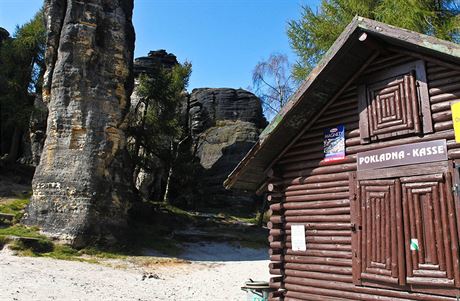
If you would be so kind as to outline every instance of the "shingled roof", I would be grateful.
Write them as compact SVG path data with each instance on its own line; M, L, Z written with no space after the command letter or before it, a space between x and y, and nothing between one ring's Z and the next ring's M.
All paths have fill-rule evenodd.
M278 157L283 150L288 146L315 115L324 107L326 103L344 87L348 82L366 63L375 54L379 44L383 44L408 51L413 55L418 54L453 63L460 64L460 45L442 40L429 36L357 16L352 21L345 29L318 64L310 73L293 96L261 134L258 141L246 155L228 177L224 184L227 189L256 190L266 181L266 170Z

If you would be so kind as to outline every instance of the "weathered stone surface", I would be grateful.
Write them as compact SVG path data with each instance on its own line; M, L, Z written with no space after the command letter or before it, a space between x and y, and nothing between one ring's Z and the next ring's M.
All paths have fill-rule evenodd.
M48 109L46 105L43 101L41 95L38 95L34 100L34 111L31 116L29 131L30 142L31 164L36 167L40 161L40 157L43 150L44 143L46 135L46 122L48 114Z
M243 89L236 89L224 88L218 89L204 88L202 89L194 89L190 97L190 125L196 149L196 155L199 159L202 170L199 178L201 191L195 198L202 200L204 206L233 206L248 207L252 205L255 195L247 193L225 190L222 183L257 140L261 130L267 125L262 113L261 100L253 94Z
M37 166L39 163L41 154L43 150L44 143L46 135L46 129L48 109L46 105L43 101L41 95L36 95L34 98L34 109L31 115L28 129L24 132L22 136L21 147L21 156L18 160L19 163L33 166Z
M39 225L43 233L77 246L84 245L91 241L113 241L126 225L128 202L131 195L131 172L126 153L125 116L129 108L129 97L132 91L132 67L134 43L134 30L132 24L133 0L97 0L79 1L47 0L44 5L47 18L47 31L46 70L43 89L43 98L49 109L46 139L42 155L33 180L33 197L22 222L29 225Z
M250 92L242 89L220 88L199 88L192 91L190 99L191 131L194 135L198 135L210 127L215 126L218 121L227 120L238 121L236 120L252 123L260 128L265 127L266 121L262 113L261 100Z
M7 39L10 35L8 31L5 29L1 27L0 28L0 46L2 42L2 41Z
M174 54L166 52L166 50L161 49L154 51L150 51L146 57L140 57L135 59L134 64L134 73L135 77L139 76L142 73L144 73L154 77L155 70L160 66L167 69L171 69L178 64L177 58Z

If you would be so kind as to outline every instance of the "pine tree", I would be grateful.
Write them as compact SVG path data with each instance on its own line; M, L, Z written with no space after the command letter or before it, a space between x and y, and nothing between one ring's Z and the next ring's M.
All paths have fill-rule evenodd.
M350 21L357 15L393 25L458 43L460 42L460 2L456 0L338 0L323 0L317 12L307 6L303 6L300 20L291 20L288 24L287 34L292 48L299 58L293 69L293 76L298 80L302 80L317 63Z
M3 144L0 150L8 152L7 161L11 162L15 161L17 157L21 135L28 126L30 116L33 110L33 94L37 93L41 93L41 82L44 70L44 59L46 32L44 24L44 17L43 10L40 10L33 19L21 26L16 28L12 38L8 38L3 41L0 47L0 141L8 147L8 151ZM6 137L9 133L12 137ZM5 142L6 138L11 141Z

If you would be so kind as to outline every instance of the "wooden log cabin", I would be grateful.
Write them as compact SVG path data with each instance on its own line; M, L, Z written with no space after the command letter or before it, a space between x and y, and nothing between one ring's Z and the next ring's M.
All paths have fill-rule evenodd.
M460 143L456 142L451 105L460 101L460 45L356 16L288 103L265 130L259 140L230 175L224 184L229 189L243 189L265 194L270 206L271 216L269 226L271 288L275 289L269 300L427 300L460 300L459 236L460 230L459 194Z

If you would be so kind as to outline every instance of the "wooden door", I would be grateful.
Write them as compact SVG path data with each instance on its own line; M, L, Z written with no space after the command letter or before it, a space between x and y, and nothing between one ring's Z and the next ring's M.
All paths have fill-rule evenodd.
M352 175L350 183L352 229L353 269L353 283L363 285L418 290L441 289L460 288L459 247L456 210L452 192L452 180L450 172L429 175L405 177L390 179L366 180L355 181L355 174Z
M396 179L385 180L369 180L359 181L356 190L356 198L354 204L352 204L352 218L356 224L353 241L355 252L353 259L353 278L355 283L360 284L368 281L396 285L403 285L405 282L405 273L403 249L403 229L400 190L400 182Z
M407 273L407 283L413 285L447 287L459 287L460 281L458 242L455 207L452 195L452 186L450 173L421 176L417 176L401 178L405 245L405 250Z

